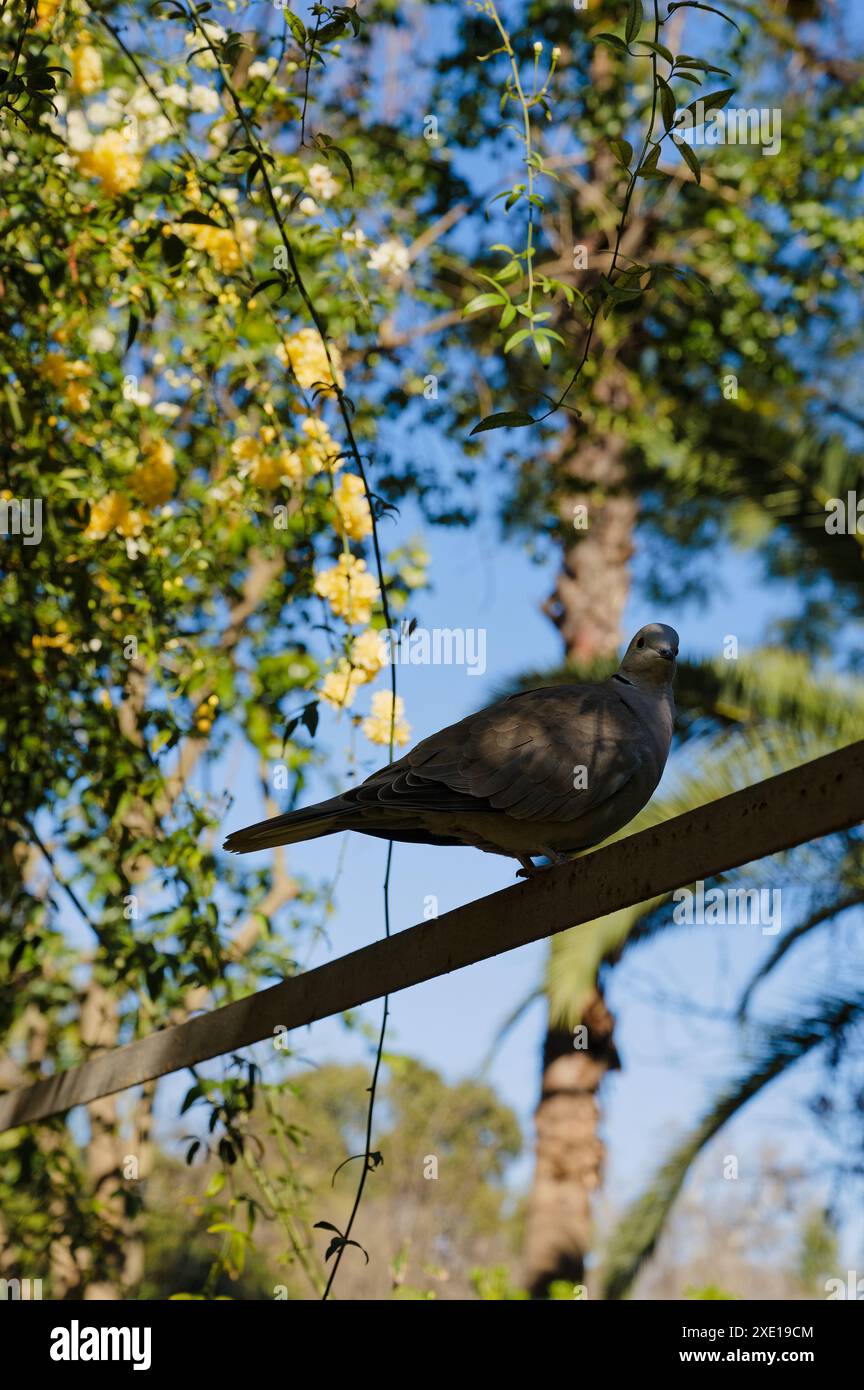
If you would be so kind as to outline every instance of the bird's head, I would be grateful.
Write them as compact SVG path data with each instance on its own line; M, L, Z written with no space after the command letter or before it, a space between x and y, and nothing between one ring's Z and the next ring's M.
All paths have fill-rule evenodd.
M620 665L619 672L627 679L638 685L654 687L664 687L671 684L675 671L675 664L679 646L679 637L674 629L663 624L653 623L641 628L631 640Z

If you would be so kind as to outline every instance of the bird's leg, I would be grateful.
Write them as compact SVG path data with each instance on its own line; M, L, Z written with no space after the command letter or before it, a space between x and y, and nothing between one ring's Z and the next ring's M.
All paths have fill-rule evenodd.
M521 871L517 871L517 877L529 878L545 871L552 867L569 862L568 856L552 849L542 848L540 852L550 862L542 865L535 865L529 856L516 855L522 867Z
M542 854L550 861L550 865L560 865L569 862L568 856L552 849L543 848Z

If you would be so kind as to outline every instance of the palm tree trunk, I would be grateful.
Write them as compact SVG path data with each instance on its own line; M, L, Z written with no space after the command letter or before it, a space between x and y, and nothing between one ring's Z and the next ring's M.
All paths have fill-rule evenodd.
M581 1011L582 1036L550 1022L544 1043L540 1100L535 1115L537 1160L528 1204L524 1251L525 1283L533 1298L544 1298L555 1279L583 1283L585 1257L591 1245L591 1201L603 1178L604 1147L600 1137L598 1091L607 1072L619 1066L613 1039L614 1021L597 982ZM621 640L620 624L629 588L629 569L637 507L627 488L623 440L607 434L573 450L567 459L559 512L565 525L587 516L587 530L574 529L572 542L565 543L562 569L545 609L564 639L567 659L578 664L614 654Z
M536 1114L536 1165L529 1205L524 1254L527 1285L533 1298L544 1298L552 1281L565 1280L581 1285L584 1281L584 1260L591 1243L591 1200L603 1180L604 1146L598 1132L600 1115L597 1092L607 1072L619 1066L613 1039L614 1020L598 989L582 1011L586 1047L578 1049L574 1044L581 1039L570 1030L550 1025L544 1041L542 1091Z

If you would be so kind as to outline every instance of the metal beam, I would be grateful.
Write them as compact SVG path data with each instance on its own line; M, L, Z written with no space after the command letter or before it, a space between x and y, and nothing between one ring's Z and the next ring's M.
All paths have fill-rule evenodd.
M78 1067L0 1097L0 1131L66 1111L79 1105L310 1023L596 919L626 907L811 840L849 828L864 820L864 745L861 741L634 835L529 880L466 905L248 997L100 1056Z

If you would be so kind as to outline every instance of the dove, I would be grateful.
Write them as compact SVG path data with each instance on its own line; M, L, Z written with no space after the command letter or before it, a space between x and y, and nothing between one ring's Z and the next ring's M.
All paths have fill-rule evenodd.
M595 845L625 826L648 802L661 778L671 743L674 714L672 684L680 639L673 628L656 622L642 627L630 642L617 672L604 681L540 687L511 695L435 733L355 787L325 801L234 831L223 843L228 852L247 853L351 830L386 840L448 846L462 845L518 859L523 877L539 871L532 859L543 856L551 865Z

